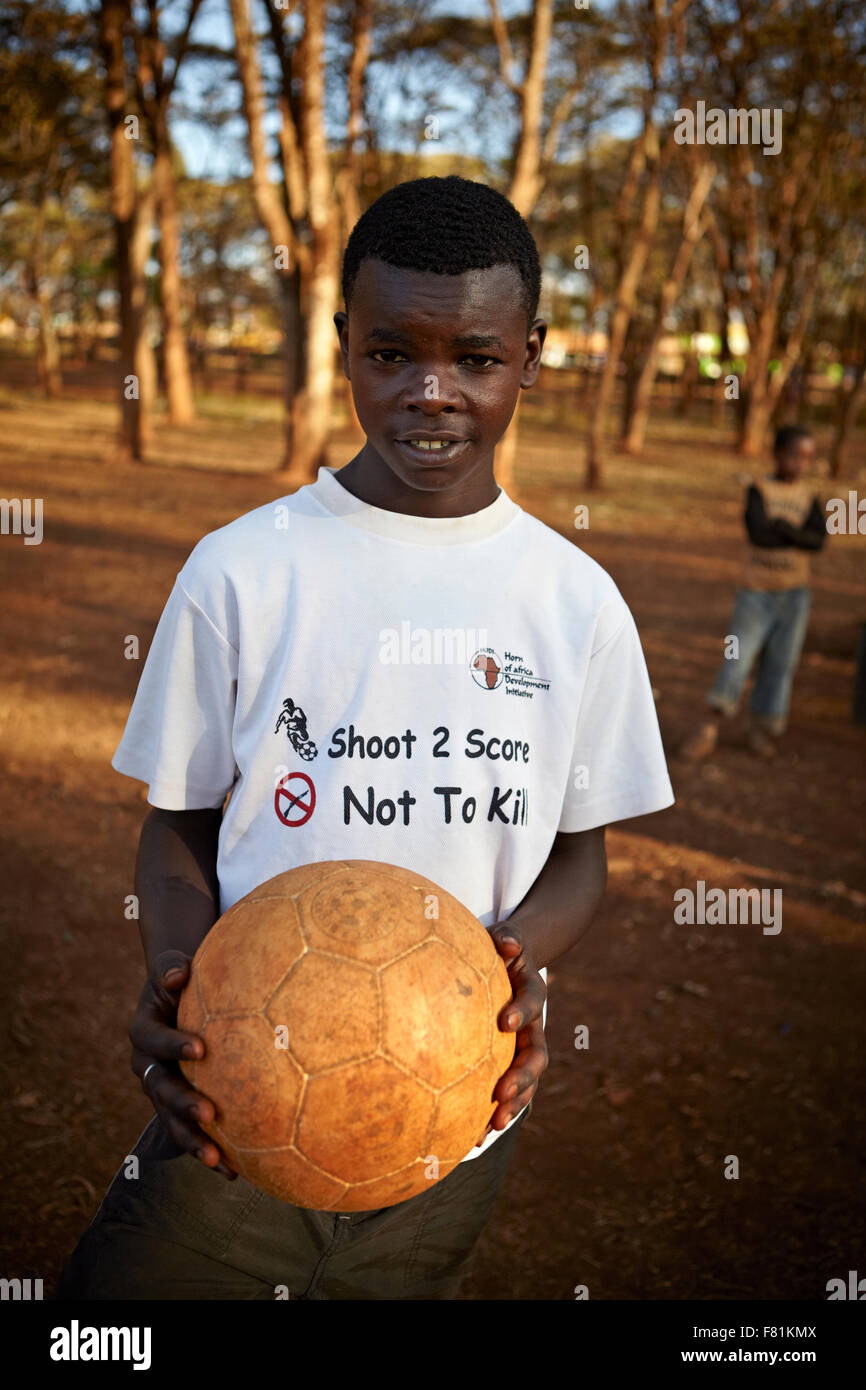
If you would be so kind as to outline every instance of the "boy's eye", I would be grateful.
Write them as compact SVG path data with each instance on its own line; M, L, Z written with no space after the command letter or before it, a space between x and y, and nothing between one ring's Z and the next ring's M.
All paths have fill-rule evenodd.
M374 351L371 355L373 359L389 364L407 360L404 353L396 349L380 349ZM501 359L482 354L473 354L462 357L461 363L468 363L473 367L482 369L499 363Z
M404 354L395 349L382 349L376 351L371 354L374 360L383 360L390 363L399 358L404 358Z

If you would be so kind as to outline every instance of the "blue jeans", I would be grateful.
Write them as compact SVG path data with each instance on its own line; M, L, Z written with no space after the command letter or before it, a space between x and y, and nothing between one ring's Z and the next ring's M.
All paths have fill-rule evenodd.
M793 680L806 634L812 592L807 585L792 589L779 591L761 591L742 589L737 593L729 634L738 638L738 655L724 660L707 698L709 705L726 715L734 714L756 658L758 663L750 704L751 713L760 724L773 734L782 734L787 723Z

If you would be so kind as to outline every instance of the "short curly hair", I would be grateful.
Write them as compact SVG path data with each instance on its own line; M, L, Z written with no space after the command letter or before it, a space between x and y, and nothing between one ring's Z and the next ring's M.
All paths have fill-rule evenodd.
M342 291L347 310L360 263L371 257L398 268L452 275L503 264L513 265L521 277L525 309L530 323L535 319L541 288L541 266L536 244L524 219L508 199L485 184L453 175L442 177L425 177L403 182L386 191L362 215L349 236L342 263Z

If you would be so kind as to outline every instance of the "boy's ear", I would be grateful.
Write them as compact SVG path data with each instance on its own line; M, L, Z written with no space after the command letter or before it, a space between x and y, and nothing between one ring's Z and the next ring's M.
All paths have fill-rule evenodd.
M343 311L338 311L334 316L334 323L337 329L344 374L347 380L351 380L349 366L349 353L348 349L349 329L348 315Z
M531 326L527 337L526 352L520 384L521 389L530 389L535 383L541 363L542 352L548 326L544 320L536 319Z

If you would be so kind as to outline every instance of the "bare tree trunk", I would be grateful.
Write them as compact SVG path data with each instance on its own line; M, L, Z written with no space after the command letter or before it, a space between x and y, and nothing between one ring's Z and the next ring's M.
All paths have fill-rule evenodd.
M677 405L677 415L681 418L687 418L690 413L694 399L699 375L699 367L697 353L690 347L688 351L680 381L680 393Z
M858 364L854 381L849 391L844 391L844 381L840 383L835 428L830 451L830 475L834 478L842 477L846 471L848 441L855 425L866 391L866 352L864 352Z
M339 171L336 182L336 192L340 205L342 220L341 240L344 247L361 214L360 194L361 164L356 146L364 133L364 94L366 75L371 49L373 10L373 0L355 0L352 18L351 53L347 75L348 97L348 114L343 167ZM346 382L346 399L349 427L360 444L365 438L356 410L350 382Z
M740 449L744 456L753 457L761 451L769 424L788 376L799 356L817 288L817 266L810 264L804 270L803 277L805 284L795 325L790 334L777 371L770 378L768 370L770 351L777 323L778 295L768 296L771 327L765 327L763 321L759 332L758 357L744 425Z
M278 272L277 283L280 305L281 321L284 338L284 454L281 467L287 468L291 459L294 434L293 408L301 385L303 370L303 346L304 328L301 309L301 284L300 269L296 261L290 271Z
M652 160L652 166L642 199L640 223L619 283L608 329L607 351L596 394L589 429L585 483L588 490L599 488L601 481L601 460L605 426L616 383L619 364L640 281L658 221L660 194L661 169L656 131L649 125L647 132L648 152Z
M729 365L733 356L729 340L729 326L733 318L733 310L742 308L737 278L732 269L732 238L723 232L713 208L708 202L704 209L704 216L714 250L719 279L719 287L722 304L721 349L722 364ZM721 392L717 391L714 397L714 418L718 426L722 426L726 416L726 402ZM746 402L742 394L736 398L735 405L738 435L742 435L742 423L745 417Z
M168 418L173 425L188 425L195 419L195 408L182 304L182 289L180 273L180 240L178 228L175 181L171 161L171 145L163 114L157 123L159 131L154 158L154 184L160 235L160 283L168 406Z
M739 449L744 456L753 457L763 449L765 435L772 409L769 400L769 374L768 369L777 328L779 303L787 268L786 264L778 264L769 284L758 320L756 338L749 351L746 381L746 398Z
M540 189L540 166L543 102L553 18L553 0L534 0L530 49L525 79L520 88L520 106L521 118L509 198L523 217L528 217L534 208Z
M643 447L653 391L658 370L658 355L666 318L681 291L692 257L693 252L701 234L701 214L715 175L714 167L708 163L702 166L692 187L684 215L683 236L673 266L660 294L655 324L633 395L629 416L622 443L625 453L639 454Z
M264 95L255 37L250 18L249 0L230 0L237 60L252 168L252 189L259 217L272 243L285 341L285 450L282 468L290 467L295 445L295 405L303 364L302 348L304 328L301 300L301 275L310 250L298 240L278 189L271 181L263 123ZM284 170L289 197L307 197L297 138L287 93L282 105L283 131L281 136Z
M626 335L621 362L622 391L620 436L623 437L634 412L635 398L640 375L639 360L645 357L648 346L637 337L632 343L632 334L635 326L633 318Z
M306 170L309 222L312 234L311 255L304 302L306 323L304 388L294 402L295 428L288 474L302 483L314 480L317 470L326 460L326 446L330 432L337 345L333 319L338 297L339 255L337 206L332 184L324 122L324 35L326 12L325 0L307 0L305 34L300 46L301 104L301 143Z
M75 350L76 363L83 366L92 360L92 352L94 337L93 326L91 320L80 316L80 308L76 305Z
M47 398L56 398L62 391L59 346L54 326L49 294L42 287L37 296L39 315L39 335L37 365L40 384Z
M143 30L133 28L138 63L136 79L139 103L148 122L154 157L153 186L160 232L160 291L162 326L162 361L168 405L168 418L172 424L187 425L195 419L194 395L184 319L176 190L168 116L172 95L183 59L188 47L191 31L202 0L188 0L185 23L173 44L174 64L171 74L166 71L167 44L160 33L160 14L155 0L149 0L147 22Z
M635 236L628 251L616 252L618 283L608 327L608 346L591 414L587 443L585 485L589 491L601 486L601 468L604 434L609 410L615 391L618 370L641 279L658 223L662 169L673 146L673 135L660 152L658 132L653 121L654 106L671 37L675 38L679 48L684 42L683 16L690 0L653 0L645 6L645 22L651 35L645 54L648 81L643 95L643 128L633 147L616 211L620 243L624 244L630 209L638 195L638 187L644 181Z
M790 336L783 357L782 368L771 381L768 370L777 336L783 295L788 277L796 272L798 241L813 212L822 183L821 170L810 174L810 150L805 147L799 149L788 177L784 180L772 250L774 262L765 293L761 294L758 215L755 185L748 176L752 171L751 154L745 145L738 145L737 153L743 172L740 185L746 204L746 232L751 303L756 307L756 328L747 361L741 435L739 443L740 452L749 458L759 452L780 391L800 351L815 291L814 274L807 278L796 325Z
M133 310L139 327L134 356L134 372L138 380L142 448L149 446L152 439L152 422L157 383L157 371L155 357L148 332L147 286L145 268L151 252L155 206L154 192L152 187L138 193L136 213L130 250L130 267Z
M127 91L127 77L123 43L123 30L130 17L130 0L100 0L100 35L106 70L105 96L111 135L110 167L111 181L111 208L114 221L116 270L119 298L120 334L120 394L122 413L121 442L126 455L141 462L142 453L140 400L136 391L130 389L130 379L135 376L136 349L140 328L140 319L135 310L132 293L131 252L136 196L133 148L125 126Z
M348 114L343 165L338 181L337 191L342 210L345 241L361 214L359 191L360 175L357 144L363 133L364 119L364 86L371 48L373 9L373 0L355 0L352 18L351 54L348 72Z
M810 383L815 371L816 353L816 342L810 337L804 353L802 371L797 397L795 403L795 418L797 423L806 426L811 417Z
M45 211L44 198L38 208L30 254L30 289L37 306L39 317L39 335L37 345L37 374L39 383L47 398L56 398L62 390L59 347L53 320L51 297L44 279L43 263L43 234Z
M543 105L553 18L553 0L534 0L529 56L524 80L518 87L513 78L513 61L505 23L500 16L496 0L489 0L494 31L499 49L501 75L519 100L520 120L513 160L513 171L508 197L524 218L529 218L535 206L541 187L540 164L541 160ZM515 492L515 465L519 433L520 395L512 419L496 451L495 472L500 487L509 495Z

